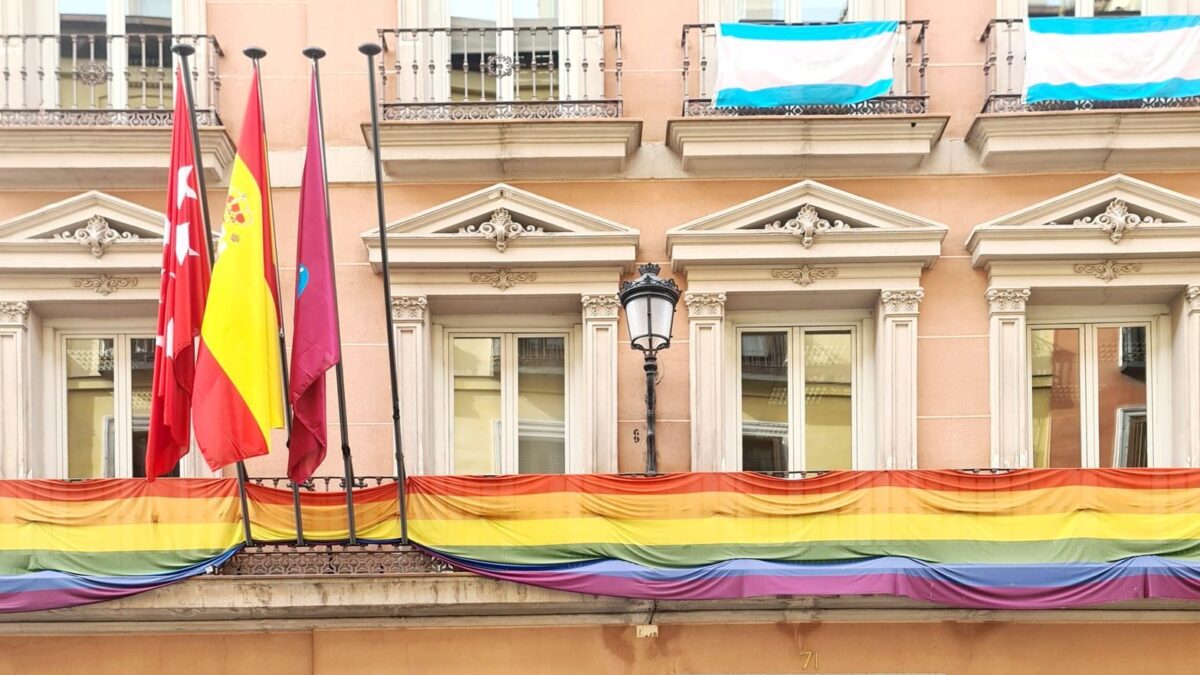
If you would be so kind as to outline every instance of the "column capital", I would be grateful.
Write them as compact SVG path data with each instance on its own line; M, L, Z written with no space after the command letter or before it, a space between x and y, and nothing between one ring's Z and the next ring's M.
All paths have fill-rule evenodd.
M990 314L1005 313L1024 313L1026 309L1026 304L1031 295L1031 290L1027 288L989 288L984 295L988 302Z
M1185 292L1185 297L1187 309L1190 313L1195 313L1200 312L1200 286L1188 286Z
M604 294L602 295L584 295L580 298L583 309L583 315L585 319L618 319L620 304L617 294Z
M924 296L923 288L903 290L885 290L881 292L880 297L884 315L916 315L919 311L919 306Z
M393 321L421 321L425 320L428 303L426 296L402 296L400 297L393 297L391 301L392 317Z
M689 293L685 294L684 298L689 310L689 318L723 318L726 299L726 293Z
M0 324L23 324L28 316L30 311L29 303L25 301L0 301Z

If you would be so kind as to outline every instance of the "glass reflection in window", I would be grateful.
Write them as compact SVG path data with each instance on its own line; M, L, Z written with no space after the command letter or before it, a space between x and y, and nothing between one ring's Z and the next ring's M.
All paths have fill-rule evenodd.
M769 332L746 332L741 335L741 404L742 468L746 471L777 472L788 471L789 404L788 331L773 331Z
M566 439L565 434L566 410L565 337L518 337L517 342L517 381L518 473L562 474L566 469Z
M454 470L455 474L494 474L500 471L503 442L500 337L455 337L452 342L453 386L453 448Z

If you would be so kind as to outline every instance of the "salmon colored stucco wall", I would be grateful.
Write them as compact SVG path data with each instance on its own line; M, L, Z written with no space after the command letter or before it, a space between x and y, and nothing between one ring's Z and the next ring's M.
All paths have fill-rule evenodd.
M1136 672L1195 673L1194 627L1186 624L1008 624L1004 623L850 624L812 622L747 625L660 626L658 638L637 639L632 626L485 628L422 628L367 631L329 630L298 632L42 637L0 637L0 675L136 675L146 673L256 675L269 672L289 675L489 673L657 674L662 673L947 673L957 675L984 675L1018 673L1087 673L1097 675Z

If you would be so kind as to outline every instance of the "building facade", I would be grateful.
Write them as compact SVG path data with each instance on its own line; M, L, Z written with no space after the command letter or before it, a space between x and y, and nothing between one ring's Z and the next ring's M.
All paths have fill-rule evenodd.
M1021 103L1023 23L1028 17L1200 13L1197 0L424 0L0 0L0 479L135 478L143 474L173 95L171 43L196 45L193 72L210 211L220 213L252 70L242 48L264 47L263 83L282 288L291 290L310 66L301 49L322 46L321 73L351 446L357 473L382 480L395 474L386 333L396 336L403 446L409 474L638 473L645 467L645 380L616 293L643 263L655 263L683 289L670 347L659 354L657 444L661 472L760 471L795 477L832 470L1199 467L1200 457L1200 101L1143 99L1115 105ZM382 567L354 568L356 552L325 550L315 554L275 551L272 559L126 600L35 616L0 615L0 672L232 672L270 667L281 672L952 672L1190 670L1193 605L1155 602L1047 613L957 610L893 598L765 598L747 602L655 602L566 594L451 573L413 551ZM814 22L898 20L894 91L860 105L749 110L713 108L716 22ZM377 236L367 78L379 86L387 239ZM258 481L286 475L285 435L277 431L274 454L245 463ZM355 47L371 40L385 46L373 74ZM380 248L390 251L391 307L385 315ZM213 476L194 451L178 469L182 477ZM341 456L331 451L318 475L341 476Z

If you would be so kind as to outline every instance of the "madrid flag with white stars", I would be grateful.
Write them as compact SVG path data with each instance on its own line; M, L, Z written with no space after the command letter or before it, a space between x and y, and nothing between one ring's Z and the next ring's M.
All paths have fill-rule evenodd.
M176 69L175 103L163 253L152 391L151 415L145 465L146 476L149 480L171 473L189 448L191 404L195 366L194 342L200 331L210 279L210 273L195 163L195 156L182 76Z

